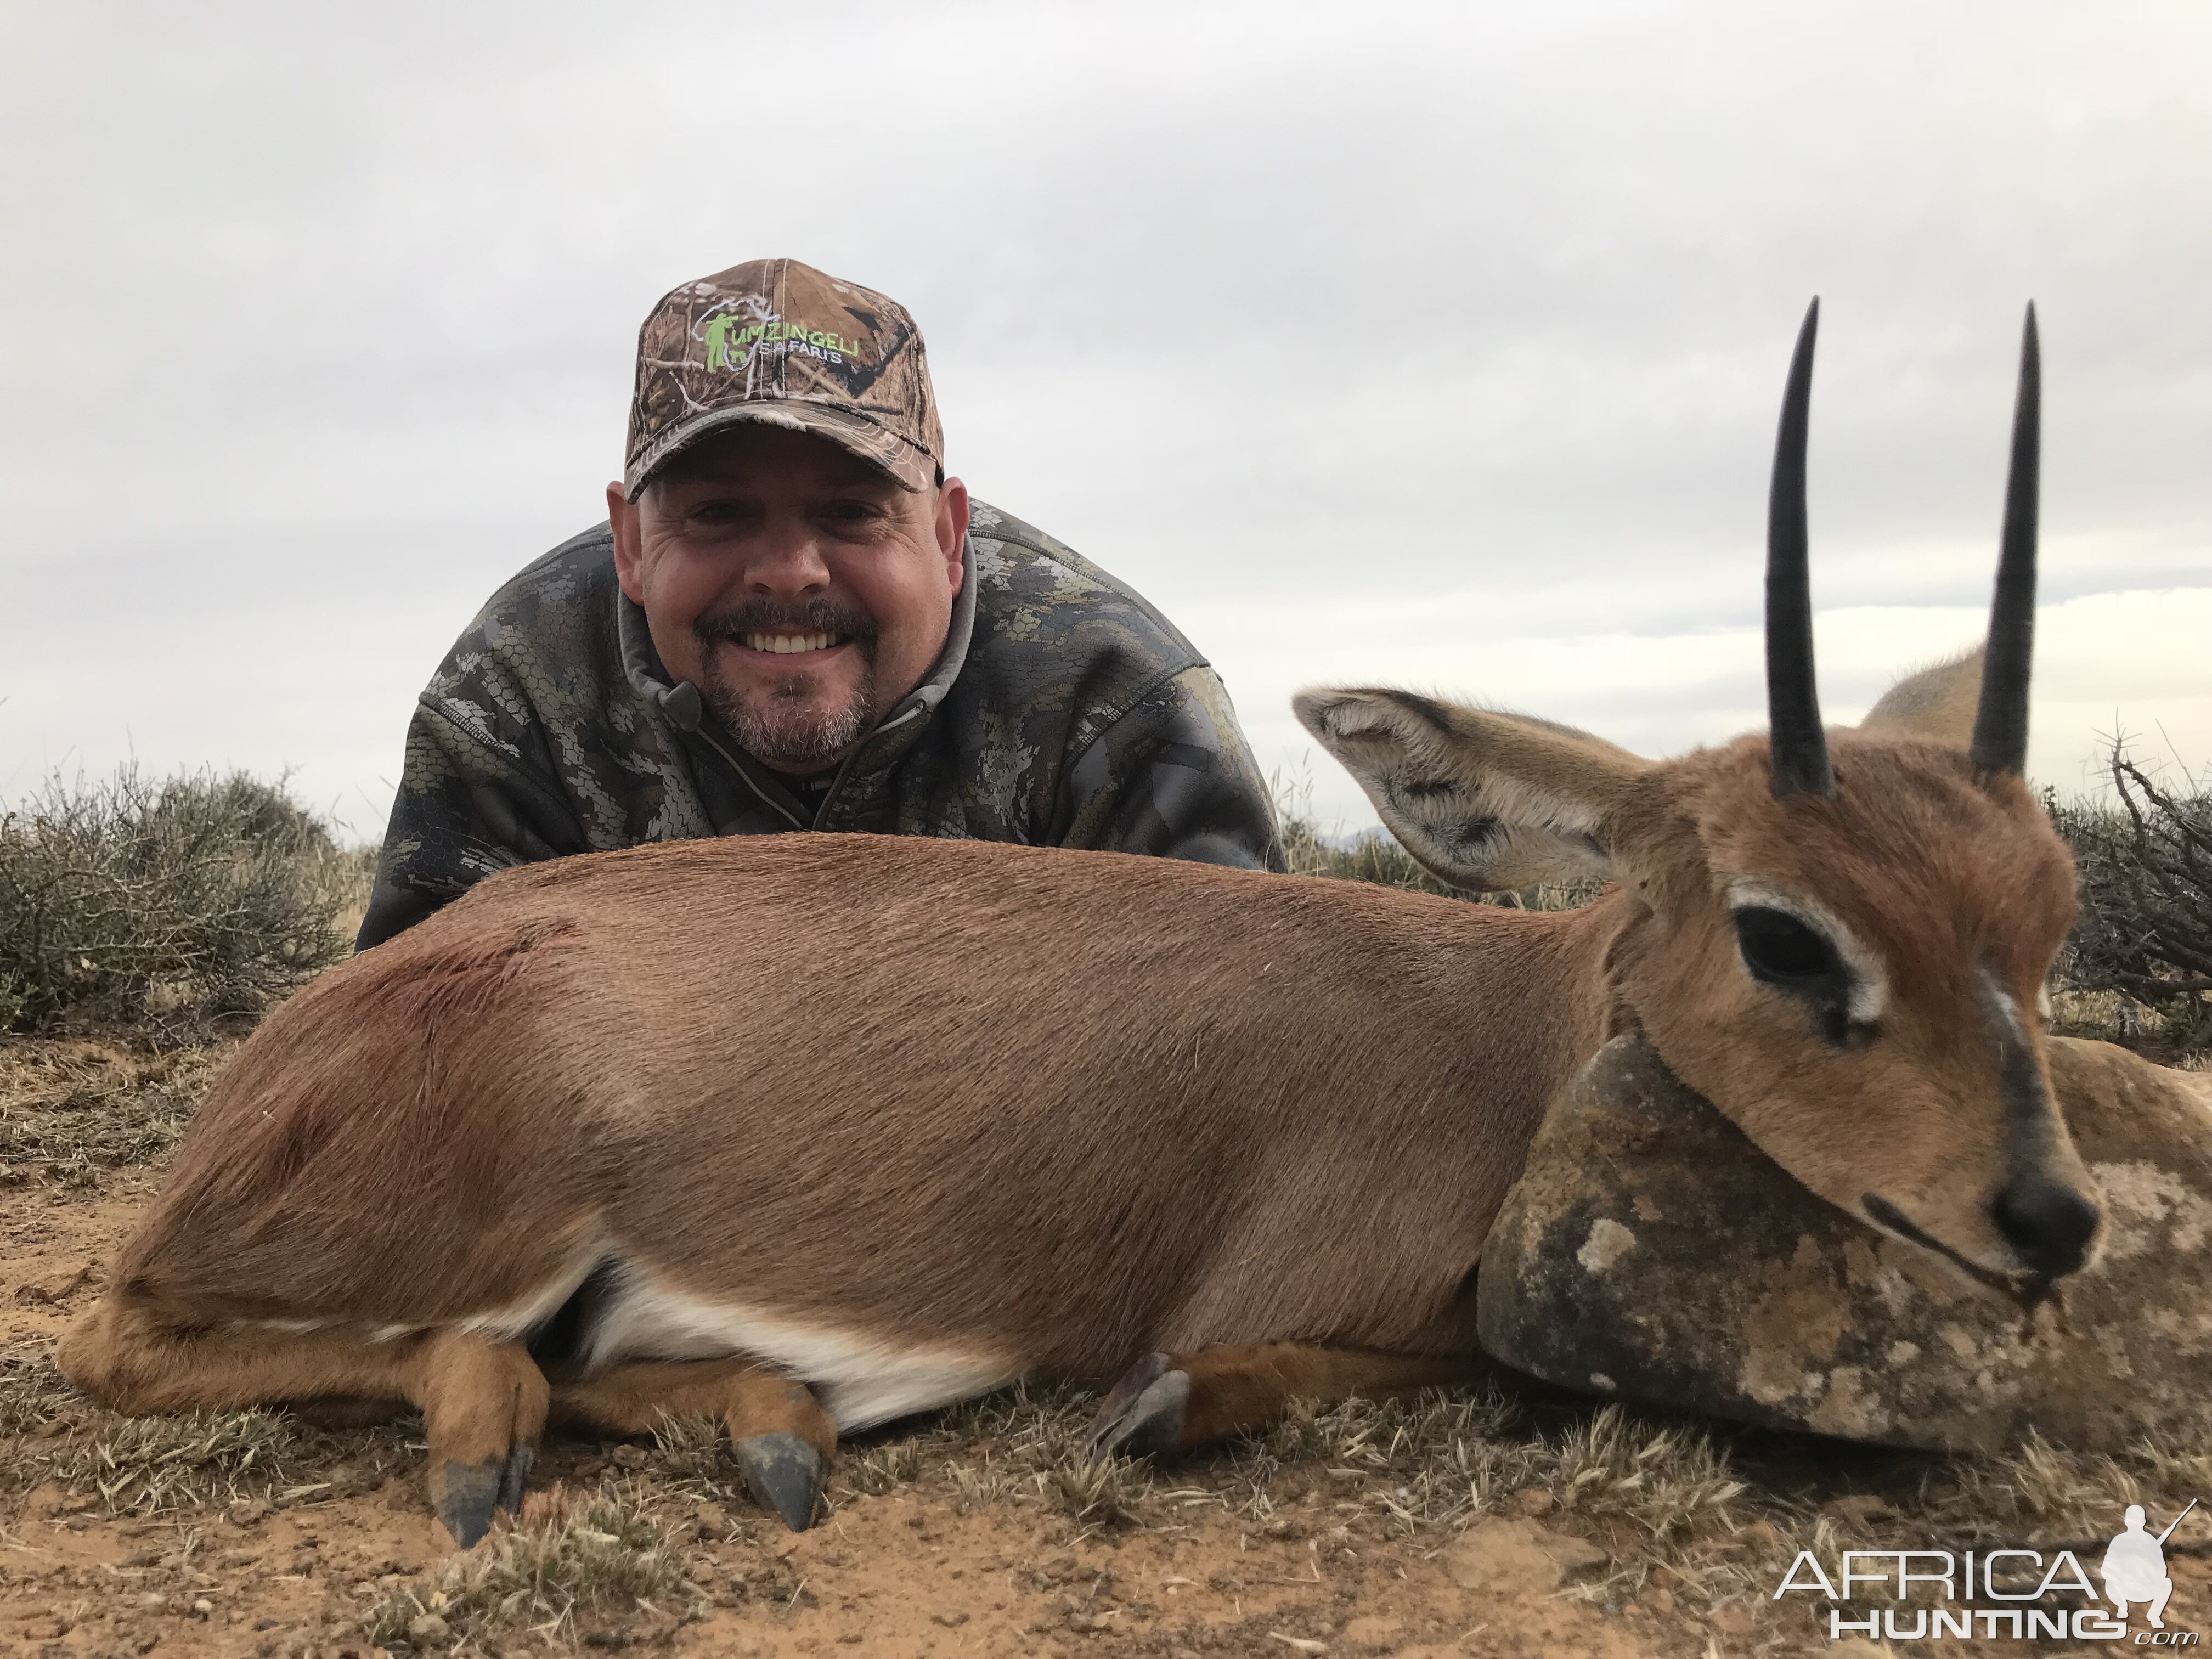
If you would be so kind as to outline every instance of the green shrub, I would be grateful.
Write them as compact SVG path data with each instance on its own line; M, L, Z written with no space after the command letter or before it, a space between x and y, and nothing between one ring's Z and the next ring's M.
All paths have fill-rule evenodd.
M240 773L185 775L155 781L131 765L101 783L52 778L38 793L0 817L0 1029L42 1028L74 1009L163 1026L188 1026L216 1016L255 1012L345 954L349 943L337 925L365 880L362 855L338 848L327 828L283 787Z

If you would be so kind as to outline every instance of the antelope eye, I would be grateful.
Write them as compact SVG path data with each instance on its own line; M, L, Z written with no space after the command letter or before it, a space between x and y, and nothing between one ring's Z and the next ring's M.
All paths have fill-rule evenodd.
M1821 934L1786 912L1763 907L1747 907L1734 912L1734 921L1742 959L1755 978L1785 988L1807 988L1823 983L1839 983L1844 978L1843 967L1832 944Z

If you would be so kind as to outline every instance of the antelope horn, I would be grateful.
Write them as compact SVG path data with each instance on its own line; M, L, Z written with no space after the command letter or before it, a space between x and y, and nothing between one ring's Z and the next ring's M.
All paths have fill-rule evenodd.
M1771 737L1771 787L1778 800L1808 795L1832 799L1837 793L1819 708L1813 649L1806 497L1806 473L1811 377L1819 309L1817 296L1806 313L1791 362L1778 433L1770 495L1765 602L1765 651Z
M1969 754L1978 770L1987 775L2022 775L2027 757L2029 688L2034 622L2039 460L2039 348L2034 307L2031 301L2026 313L1998 566L1980 696Z

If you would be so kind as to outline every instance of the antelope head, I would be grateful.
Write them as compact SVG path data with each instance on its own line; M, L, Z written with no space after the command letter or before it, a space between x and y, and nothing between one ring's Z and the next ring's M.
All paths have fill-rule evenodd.
M1810 1190L1880 1229L1938 1251L1980 1280L2030 1296L2087 1261L2100 1224L2098 1198L2050 1093L2044 1050L2041 989L2075 914L2072 863L2024 779L2033 601L2040 379L2033 307L2026 324L1996 596L1985 649L1899 685L1857 729L1823 729L1813 666L1803 483L1816 301L1801 331L1785 395L1770 504L1765 632L1771 732L1654 763L1570 726L1383 690L1310 690L1296 699L1298 718L1363 785L1390 830L1427 868L1463 888L1493 891L1592 872L1621 885L1623 921L1607 957L1606 993L1615 1028L1641 1025L1668 1065Z

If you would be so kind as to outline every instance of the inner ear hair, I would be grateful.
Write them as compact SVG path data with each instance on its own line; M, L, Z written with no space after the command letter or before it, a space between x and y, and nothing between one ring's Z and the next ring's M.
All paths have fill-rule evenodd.
M1969 749L1978 706L1984 669L1984 647L1977 645L1906 676L1890 687L1860 723L1861 731L1920 738L1963 750Z
M1476 891L1502 891L1577 875L1613 873L1607 829L1632 783L1650 763L1585 732L1534 717L1467 707L1392 689L1309 689L1292 702L1297 718L1362 786L1385 824L1412 856L1446 882Z

